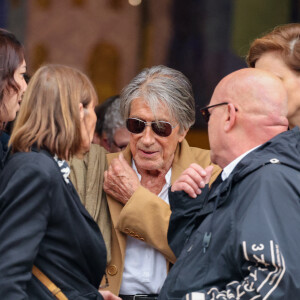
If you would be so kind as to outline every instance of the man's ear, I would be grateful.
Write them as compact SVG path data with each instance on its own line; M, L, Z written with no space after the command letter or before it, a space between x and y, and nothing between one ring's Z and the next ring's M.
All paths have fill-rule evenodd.
M179 142L182 142L186 135L188 131L188 129L187 130L183 130L181 133L177 133L179 134Z
M100 145L101 138L100 137L98 133L96 132L94 132L94 134L93 138L92 143Z
M84 108L82 104L83 103L79 103L79 110L80 116L80 120L81 122L84 118Z
M234 126L236 122L236 113L237 111L234 105L235 104L229 103L227 106L227 114L224 126L224 131L227 132L231 130Z
M110 151L110 147L106 133L103 130L102 135L100 139L100 145L105 148L109 153Z

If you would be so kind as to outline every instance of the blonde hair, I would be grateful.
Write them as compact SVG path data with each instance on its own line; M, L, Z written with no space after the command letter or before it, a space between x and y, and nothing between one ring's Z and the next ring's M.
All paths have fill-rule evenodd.
M34 144L40 149L48 150L54 157L55 153L60 159L68 159L78 151L82 141L80 123L79 103L81 103L85 109L91 101L96 101L97 97L94 89L89 79L81 72L73 68L61 65L47 65L39 68L30 81L23 100L21 106L10 140L10 144L13 152L28 152Z

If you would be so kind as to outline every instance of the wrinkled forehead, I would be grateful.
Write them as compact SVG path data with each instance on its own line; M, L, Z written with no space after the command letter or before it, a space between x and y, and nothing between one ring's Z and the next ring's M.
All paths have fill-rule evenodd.
M150 117L150 114L153 121L158 120L162 120L170 122L172 122L176 121L176 117L174 117L170 108L166 102L164 100L155 98L150 99L142 97L138 97L140 98L136 98L131 102L130 107L129 115L132 116L139 117L140 112L141 113L147 113Z

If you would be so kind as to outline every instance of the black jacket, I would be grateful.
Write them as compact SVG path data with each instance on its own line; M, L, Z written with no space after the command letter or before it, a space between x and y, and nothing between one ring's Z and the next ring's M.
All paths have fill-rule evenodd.
M2 142L0 140L0 172L3 168L3 161L5 152L4 151Z
M7 146L8 144L9 139L9 135L4 132L0 130L0 172L3 169L4 161L8 148Z
M38 152L33 151L28 153L17 153L11 156L6 163L0 178L0 299L10 300L27 299L55 299L45 287L31 273L33 264L42 270L65 294L70 299L103 299L97 290L105 270L106 260L106 251L102 236L98 227L81 203L72 183L65 180L56 161L45 151Z
M240 161L231 174L224 182L214 184L210 191L206 188L197 199L191 199L183 192L176 192L169 195L172 212L168 235L169 243L178 259L169 274L161 291L159 299L264 299L300 299L300 260L299 256L300 242L300 130L296 128L279 135L247 155ZM198 291L198 298L184 297L187 293Z

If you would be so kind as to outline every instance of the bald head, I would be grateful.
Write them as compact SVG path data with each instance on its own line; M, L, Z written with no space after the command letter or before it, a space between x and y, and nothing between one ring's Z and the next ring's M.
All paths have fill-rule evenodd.
M222 102L226 101L238 106L240 111L246 112L250 115L265 117L268 123L277 122L280 124L281 120L284 124L286 123L287 109L287 93L280 79L272 74L268 72L256 69L241 69L230 74L220 81L216 88L211 102L221 100Z
M225 166L238 156L254 147L264 143L278 134L286 130L288 125L287 116L287 93L280 79L272 74L262 70L249 68L236 71L223 78L217 86L213 94L210 105L226 102L230 104L211 110L211 119L209 123L209 137L213 161L223 167ZM223 149L228 148L227 154ZM220 158L222 161L220 165Z

